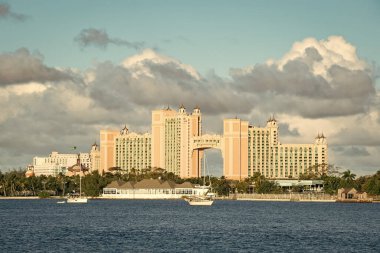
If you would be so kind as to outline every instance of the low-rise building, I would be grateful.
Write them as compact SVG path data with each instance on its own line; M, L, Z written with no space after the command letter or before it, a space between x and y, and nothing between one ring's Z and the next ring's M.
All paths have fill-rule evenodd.
M192 183L186 182L181 184L177 184L172 181L162 181L158 179L143 179L142 181L136 182L113 181L103 189L102 197L107 198L134 199L179 199L186 196L204 196L208 192L209 188L191 184Z
M279 186L286 189L291 189L294 187L301 187L303 188L303 192L304 191L310 192L308 191L315 192L321 192L323 191L324 181L322 180L273 180L272 182L276 183Z
M342 189L338 189L338 198L337 196L338 201L346 201L365 202L370 201L373 199L369 199L367 194L366 192L358 191L354 188L340 188Z

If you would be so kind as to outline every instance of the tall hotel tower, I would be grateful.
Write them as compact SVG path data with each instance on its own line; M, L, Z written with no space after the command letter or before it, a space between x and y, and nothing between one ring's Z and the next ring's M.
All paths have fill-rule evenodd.
M200 159L203 153L201 150L191 150L191 139L196 136L200 136L202 131L201 126L201 113L199 107L194 108L192 115L187 113L183 105L182 104L178 111L173 110L168 107L167 109L155 110L152 113L152 167L157 167L164 168L167 172L171 172L184 178L193 177L198 177L200 172Z

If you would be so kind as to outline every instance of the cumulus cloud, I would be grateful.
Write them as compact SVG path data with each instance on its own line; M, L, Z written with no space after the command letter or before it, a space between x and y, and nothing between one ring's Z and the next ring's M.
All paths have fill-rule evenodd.
M176 107L182 103L188 105L190 110L198 104L204 112L220 114L220 113L231 112L238 110L246 112L249 112L249 107L241 108L239 101L244 103L244 96L239 97L234 92L233 88L220 79L211 76L205 80L194 68L170 57L161 55L149 49L127 59L120 66L109 63L99 64L95 70L96 77L90 84L92 88L91 94L94 99L103 106L110 108L116 108L121 105L126 106L143 106L151 109L167 105Z
M50 81L58 81L70 79L70 75L57 69L45 66L43 62L42 56L37 54L31 54L28 49L22 48L14 52L8 53L0 54L0 86L4 86L14 84L26 83L31 82L39 82L44 83Z
M124 46L137 50L141 49L144 45L144 43L142 42L132 42L125 40L117 38L110 38L105 30L96 29L92 28L87 28L89 29L83 29L74 39L74 41L78 43L82 48L90 46L93 46L101 48L107 48L108 45L111 44L118 46Z
M360 59L357 55L355 47L349 43L341 36L331 36L324 40L318 40L314 38L307 38L302 41L294 43L290 51L277 61L271 60L268 61L269 65L276 64L281 71L287 63L294 60L300 60L307 64L314 75L320 75L326 79L329 79L328 71L332 65L337 65L352 70L363 70L368 67L366 62Z
M17 21L25 21L27 18L27 16L22 14L16 13L11 11L11 7L8 4L4 3L0 3L0 19L9 19Z
M252 96L256 103L264 105L264 110L297 114L310 118L315 118L351 115L366 112L370 102L376 94L372 72L365 62L359 59L356 54L356 48L341 37L332 36L325 40L318 41L312 37L294 44L291 50L281 59L277 61L272 60L265 64L258 64L253 67L238 69L231 69L230 73L237 88L243 92Z
M160 66L171 65L172 69L180 70L199 81L200 77L199 73L190 65L184 64L177 60L173 58L160 54L153 50L148 48L141 53L130 57L126 59L122 62L122 66L127 69L131 70L132 74L136 78L139 76L143 75L151 77L155 77L147 65L153 66L152 65Z

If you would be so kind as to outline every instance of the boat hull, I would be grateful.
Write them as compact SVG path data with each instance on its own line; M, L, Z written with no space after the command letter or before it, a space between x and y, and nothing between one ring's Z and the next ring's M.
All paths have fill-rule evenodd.
M209 198L201 197L186 197L185 200L186 201L190 204L188 205L201 206L211 206L213 204L213 200Z
M189 205L196 206L210 206L214 203L213 202L212 200L209 200L205 201L188 201Z
M86 198L69 198L68 200L67 198L67 203L87 203L88 201L88 199Z

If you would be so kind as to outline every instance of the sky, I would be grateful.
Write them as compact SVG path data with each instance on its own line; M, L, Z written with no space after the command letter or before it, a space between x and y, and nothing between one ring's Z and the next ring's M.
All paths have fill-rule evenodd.
M46 156L53 150L63 153L70 153L70 147L77 146L81 152L87 152L95 141L99 142L99 130L106 128L121 128L125 123L132 132L150 132L151 110L168 106L176 108L183 103L189 112L197 105L201 107L204 133L222 133L222 119L236 116L262 127L273 113L280 124L280 142L285 143L313 143L316 136L322 132L327 136L329 145L329 163L352 171L358 175L374 174L380 167L380 83L379 78L380 46L380 1L341 1L335 0L323 1L242 1L171 1L98 1L0 0L0 170L22 168L31 163L34 156ZM209 151L208 160L213 174L221 174L221 154L217 151Z

